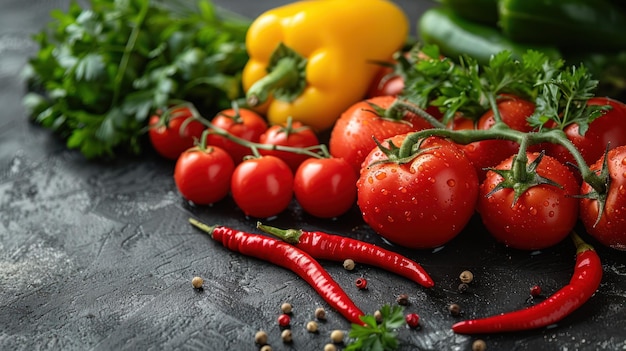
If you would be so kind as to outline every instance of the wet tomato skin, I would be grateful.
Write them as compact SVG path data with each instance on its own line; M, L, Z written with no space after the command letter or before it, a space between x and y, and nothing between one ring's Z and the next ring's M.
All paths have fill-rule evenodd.
M560 184L562 188L548 184L539 184L528 189L514 202L515 191L510 188L504 188L496 191L487 196L503 179L500 175L493 171L489 171L480 186L477 209L480 214L483 223L491 235L498 241L510 247L525 250L534 250L547 248L556 244L568 236L576 223L578 211L578 200L575 196L579 193L577 180L568 168L552 157L544 156L537 168L537 173L542 176ZM511 169L513 156L496 165L496 169ZM529 163L536 159L540 153L527 153Z
M620 146L608 152L608 167L610 179L610 184L605 204L605 208L600 219L596 224L600 207L597 200L586 198L580 199L580 218L588 233L604 245L619 250L626 251L626 146ZM580 194L588 194L593 190L588 183L582 183ZM601 169L604 158L604 156L591 166L592 170L597 171Z
M395 244L410 248L421 249L438 247L453 239L465 226L474 213L478 187L478 180L474 167L455 144L446 140L434 137L425 139L421 145L421 152L408 163L386 162L378 162L364 167L357 183L358 192L357 203L365 221L375 231L384 238Z
M374 139L383 140L398 134L432 128L428 122L416 114L406 113L400 121L386 119L376 113L372 104L384 109L389 108L397 98L393 96L380 96L355 103L340 116L331 132L329 143L330 154L334 157L345 159L353 168L358 176L363 161L370 151L376 147Z

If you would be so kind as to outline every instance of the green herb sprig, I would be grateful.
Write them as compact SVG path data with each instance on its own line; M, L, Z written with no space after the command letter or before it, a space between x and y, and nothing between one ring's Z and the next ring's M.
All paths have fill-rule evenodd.
M353 324L348 335L351 340L344 351L385 351L396 350L398 347L397 329L406 324L402 306L391 306L387 304L381 307L380 311L382 316L382 320L379 324L373 315L365 315L360 318L366 325Z
M52 19L47 27L33 37L40 47L37 53L29 60L25 73L29 90L22 101L34 121L54 131L67 141L67 147L80 150L87 158L113 157L122 152L141 153L140 137L145 133L149 116L160 109L166 109L172 100L190 101L208 114L230 106L231 101L243 96L240 73L248 59L244 43L249 20L221 11L208 0L199 0L196 7L177 1L135 0L91 0L86 8L73 1L66 12L57 9L51 12Z

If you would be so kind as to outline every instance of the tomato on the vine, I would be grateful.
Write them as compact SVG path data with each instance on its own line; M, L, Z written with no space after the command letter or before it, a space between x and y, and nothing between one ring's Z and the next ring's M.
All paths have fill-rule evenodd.
M292 171L286 163L280 159L274 156L260 156L262 157L245 159L243 162L236 166L231 179L231 193L234 200L238 207L248 216L259 218L271 217L277 215L287 208L293 197L293 187L294 179Z
M514 187L503 186L496 189L506 178L490 169L481 185L477 209L486 228L496 240L512 248L527 250L543 249L556 244L568 236L577 221L578 215L578 200L575 196L579 195L579 189L576 179L568 167L551 157L545 154L536 167L536 174L559 185L542 182L531 186L517 194ZM511 170L515 155L508 158L495 167L496 170ZM540 157L540 153L527 152L529 165Z
M321 218L330 218L339 216L345 213L355 204L357 192L356 184L357 178L352 168L345 160L338 158L309 158L303 162L297 170L294 181L294 193L296 199L304 211L314 216Z
M397 98L392 96L380 96L354 103L340 116L332 130L329 142L329 150L332 156L345 159L353 168L355 175L359 173L363 161L369 152L376 147L375 139L382 140L395 135L424 129L432 128L429 122L417 115L407 112L399 120L386 118L376 111L377 107L384 109L388 109Z
M379 69L369 88L366 96L369 98L380 96L396 96L402 93L405 85L403 77L398 73L394 71L393 67L384 66Z
M305 148L315 146L319 144L318 138L314 131L310 128L297 121L292 121L282 125L272 125L260 136L259 141L261 144L285 146L297 148ZM310 156L306 154L275 150L258 149L261 155L272 155L280 158L289 165L293 172L297 170L299 165Z
M566 126L563 130L568 138L580 152L587 164L592 164L604 155L608 145L611 149L621 145L626 145L626 105L619 101L605 97L596 97L588 100L587 105L608 105L612 108L604 112L603 115L593 120L588 126L588 128L582 136L580 132L579 124L573 123ZM563 163L569 162L575 164L575 160L569 151L559 144L550 144L546 152Z
M608 175L610 179L602 212L598 220L599 211L602 209L597 199L587 197L583 197L580 201L580 218L588 233L603 244L609 247L620 250L626 250L626 144L610 150L607 154ZM595 163L589 168L593 171L599 172L602 168L604 156ZM593 190L589 184L584 182L581 187L581 195L591 194Z
M200 139L205 128L203 124L197 120L187 121L188 119L193 118L191 111L186 108L177 108L172 111L168 117L167 123L162 123L162 116L158 115L151 116L149 120L149 138L153 147L161 156L171 160L176 160L182 152L194 146L196 140ZM186 123L185 129L181 131L180 128Z
M365 222L384 238L393 243L410 248L433 248L443 245L458 235L474 214L478 191L478 180L474 167L455 144L444 139L435 137L430 137L423 140L417 153L409 162L401 163L392 161L375 163L364 167L357 182L358 193L357 202Z
M174 171L174 179L178 190L184 198L198 205L212 204L226 197L230 189L231 176L234 170L234 163L230 155L220 148L215 146L210 146L205 149L198 147L191 148L183 152L177 160Z
M463 149L467 157L471 160L475 167L480 181L484 180L487 172L486 168L495 166L505 159L517 153L519 148L519 144L513 141L492 139L490 140L476 141L463 146ZM508 126L513 129L525 132L533 130L526 120L533 113L535 106L533 103L525 100L508 96L501 99L497 104L503 122ZM495 124L495 120L493 111L489 110L479 118L475 128L481 130L486 130L491 128ZM456 122L457 129L469 128L469 123L461 124Z
M211 123L215 126L224 130L234 136L252 142L259 142L260 137L268 128L267 123L261 115L251 110L242 108L234 109L231 108L221 111L212 119ZM248 147L237 143L217 134L209 134L207 138L207 144L221 147L230 154L236 164L242 163L244 157L252 154Z

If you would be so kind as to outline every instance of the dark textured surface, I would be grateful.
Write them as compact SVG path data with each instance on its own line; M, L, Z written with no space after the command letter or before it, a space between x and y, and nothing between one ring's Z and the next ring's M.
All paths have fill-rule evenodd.
M349 329L349 323L326 305L310 287L289 271L229 252L186 223L191 215L210 223L219 223L254 232L255 219L245 218L228 199L212 207L192 207L178 196L172 177L173 165L149 153L139 159L128 158L109 163L87 162L75 151L69 151L49 132L29 123L20 103L25 86L18 76L28 57L38 49L28 37L44 25L51 7L67 8L67 1L37 0L26 1L2 0L0 18L0 350L146 350L150 349L257 350L252 338L258 329L267 330L274 350L322 350L332 329ZM317 220L302 213L295 204L269 223L277 226L319 229L370 241L401 252L423 264L438 285L429 291L393 274L369 267L358 266L356 271L346 272L339 263L322 263L366 313L371 313L385 303L394 303L397 295L405 292L411 297L407 311L421 315L421 330L400 329L402 350L469 350L474 337L455 335L449 328L456 320L493 314L527 306L529 286L540 283L547 295L568 282L573 267L574 249L569 241L542 252L516 252L496 244L476 220L452 243L436 251L410 251L385 245L360 219L357 209L336 220ZM626 254L598 247L606 272L600 290L586 305L554 327L522 333L483 336L490 350L625 350ZM283 300L294 304L292 323L294 342L290 345L282 344L276 320ZM255 16L265 9L285 1L222 1L217 2L247 16ZM306 333L305 326L317 306L327 307L328 317L317 334ZM477 279L465 294L457 293L458 274L467 268L473 271ZM429 3L414 0L399 1L414 20ZM457 302L464 308L462 317L450 317L446 308L450 302ZM205 279L204 291L192 290L191 277L198 275ZM369 290L358 291L353 282L359 276L368 278Z

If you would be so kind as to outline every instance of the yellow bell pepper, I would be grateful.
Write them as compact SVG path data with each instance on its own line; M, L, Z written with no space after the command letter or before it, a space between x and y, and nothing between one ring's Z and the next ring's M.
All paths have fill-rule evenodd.
M264 113L272 124L283 123L290 117L320 131L330 128L345 109L363 98L377 71L380 67L376 62L389 60L406 42L409 29L409 21L405 14L397 5L385 0L309 0L296 2L267 11L254 20L247 32L246 43L249 59L243 71L242 79L248 105Z

